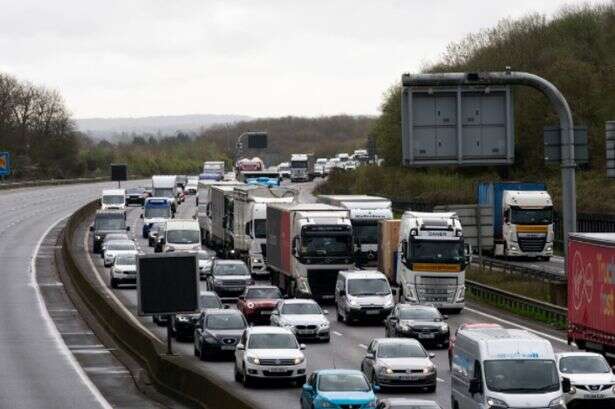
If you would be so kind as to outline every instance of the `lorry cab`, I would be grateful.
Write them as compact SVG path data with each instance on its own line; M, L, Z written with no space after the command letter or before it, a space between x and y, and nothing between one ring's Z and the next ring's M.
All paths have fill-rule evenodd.
M126 210L126 193L125 189L108 189L102 191L101 201L101 210Z
M348 271L340 271L336 282L335 293L335 301L338 313L337 312L338 321L350 322L357 320L376 320L381 321L386 318L394 307L394 302L392 292L388 280L384 274L375 270L350 270Z
M175 213L177 209L179 202L178 200L179 192L177 188L176 176L160 175L152 176L152 197L161 197L168 198L171 202L171 208L173 213Z
M220 181L224 179L225 163L222 161L206 161L203 165L203 173L202 171L203 180L211 180Z
M513 408L517 409L534 408L565 409L563 394L571 390L569 381L560 381L553 349L548 341L526 331L513 329L490 328L461 330L457 335L452 354L451 386L452 408L457 409Z
M187 251L196 251L201 250L201 240L200 229L197 221L192 219L175 219L167 221L164 236L162 240L162 252Z
M292 154L291 157L291 182L306 182L310 180L309 169L309 160L308 155L304 154Z
M149 233L151 226L155 223L162 223L167 221L173 217L173 214L171 208L171 202L168 198L160 197L146 198L143 208L143 213L140 217L143 219L142 238L148 238Z
M442 309L450 309L454 311L460 311L464 306L466 256L465 252L462 227L457 215L451 212L431 213L407 211L403 214L400 224L397 264L397 281L400 286L400 298L401 302L417 304L428 303Z

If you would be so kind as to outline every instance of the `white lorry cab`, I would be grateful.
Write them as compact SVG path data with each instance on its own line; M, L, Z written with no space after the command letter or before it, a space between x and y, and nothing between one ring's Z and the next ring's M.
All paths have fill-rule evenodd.
M318 202L341 207L349 210L353 231L355 260L359 265L372 264L377 263L378 257L378 224L379 220L393 219L392 204L390 200L383 197L363 195L320 195L317 199Z
M325 177L325 169L327 162L328 164L328 159L326 158L318 158L315 163L314 168L314 175L318 177Z
M557 368L555 355L550 342L524 330L488 328L490 329L467 329L458 332L452 352L451 385L452 409L504 409L509 408L522 409L527 408L566 409L563 394L570 390L570 381L561 381Z
M101 202L101 210L126 210L126 191L123 189L108 189L102 191Z
M464 306L466 254L461 223L456 214L451 212L433 213L407 211L403 214L400 224L399 242L397 262L397 282L400 286L400 302L417 304L428 303L440 308L460 311Z
M160 175L152 176L152 197L162 197L166 198L171 201L171 207L173 212L177 211L178 202L177 198L178 194L176 182L176 176Z
M290 163L291 169L291 177L290 175L291 182L306 182L310 180L310 165L309 156L306 154L292 154Z
M154 223L163 223L172 218L171 203L168 198L160 197L152 197L145 200L141 217L143 219L142 238L148 238L150 229Z
M197 221L192 219L174 219L167 221L164 237L162 240L162 252L185 251L196 251L201 250L201 238L199 225Z

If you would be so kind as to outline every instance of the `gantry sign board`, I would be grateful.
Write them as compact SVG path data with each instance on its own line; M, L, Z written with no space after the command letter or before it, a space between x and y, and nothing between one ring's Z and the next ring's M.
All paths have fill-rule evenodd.
M267 142L268 134L265 132L248 132L248 149L267 149Z
M508 165L514 163L514 127L512 95L510 86L461 85L445 86L414 86L404 81L402 92L402 133L403 165L416 167L446 165L468 166L479 165Z
M114 181L125 181L128 179L127 172L127 165L125 164L112 164L110 165L111 173L111 180Z
M153 315L158 314L163 315L181 313L193 313L199 311L199 285L200 285L197 253L165 253L163 254L150 254L137 256L137 279L138 311L139 315Z
M466 204L468 205L444 205L435 207L433 211L440 212L455 212L459 218L461 224L463 228L464 243L470 244L474 248L478 249L480 244L480 248L493 248L494 242L494 226L493 207L484 205Z

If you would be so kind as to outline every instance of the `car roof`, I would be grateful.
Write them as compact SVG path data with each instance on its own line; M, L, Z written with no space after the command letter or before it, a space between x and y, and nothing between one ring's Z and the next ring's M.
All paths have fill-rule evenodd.
M604 357L600 354L598 353L579 351L581 352L564 352L556 354L558 358L569 357L582 357L597 356Z
M318 305L318 304L315 300L311 299L304 299L298 298L300 299L289 299L283 300L283 304L314 304Z
M410 338L399 338L395 337L397 338L381 338L373 339L376 341L380 344L401 344L399 343L408 344L421 345L420 341L416 339Z
M128 239L125 239L121 240L109 240L108 245L127 244L134 244L136 243L132 240Z
M218 315L239 315L243 316L243 315L239 310L233 309L209 308L204 311L204 314L207 315L215 314Z
M248 328L249 335L250 334L293 334L289 329L281 327L267 326L259 326L257 327L252 327Z
M318 375L326 375L347 374L352 374L354 375L359 374L363 375L363 374L360 370L350 369L323 369L317 371Z
M268 289L272 288L280 290L279 289L279 287L272 285L260 284L256 284L254 285L250 285L246 287L246 290L251 289Z
M427 305L422 305L404 304L400 304L402 303L396 305L401 309L408 309L427 310L435 310L439 312L439 311L435 306Z
M245 266L245 262L241 260L223 259L216 259L215 262L217 264L244 264Z
M340 271L340 275L346 276L349 279L386 279L386 276L382 273L376 270L347 270L345 271Z
M391 404L398 405L432 405L436 407L440 407L438 403L434 401L418 399L404 398L386 398L379 401L384 402Z
M501 328L503 327L499 324L495 323L464 323L459 326L459 329L464 330L478 329L497 328Z
M211 291L200 291L199 294L199 296L214 296L218 297L218 296L215 292Z
M131 240L128 235L127 233L110 233L105 236L105 241L114 241L127 240ZM115 238L113 237L126 237L125 239L121 239Z

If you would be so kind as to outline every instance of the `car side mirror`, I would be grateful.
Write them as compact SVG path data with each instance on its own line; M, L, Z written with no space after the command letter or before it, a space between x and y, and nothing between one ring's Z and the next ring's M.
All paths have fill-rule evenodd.
M444 320L448 320L449 316L448 318L448 315L443 315L442 318Z
M569 378L563 378L562 381L562 387L563 393L569 393L571 390L571 386L572 388L571 382Z
M231 307L227 304L224 304L223 307L224 309L228 309Z
M300 350L304 350L306 349L306 345L304 344L300 344Z
M330 312L326 309L324 309L323 312L324 315L328 315L329 313Z
M482 392L482 387L480 378L472 378L469 383L469 392L471 395L478 394Z
M370 359L371 360L375 359L375 354L372 352L368 352L365 356L366 359Z
M430 359L431 359L435 358L435 354L433 353L429 353L428 355Z
M240 345L239 343L236 347L237 350L241 351L245 351L245 347L244 345L240 343Z
M374 384L373 386L372 384L372 388L373 392L377 392L376 393L380 391L380 389L381 389L379 385Z
M312 386L308 384L304 384L302 387L303 391L307 393L311 393L313 392L313 388Z
M143 213L142 215L141 213L140 218L143 219L144 217Z
M89 227L89 231L93 232L94 230L94 226L92 225Z

